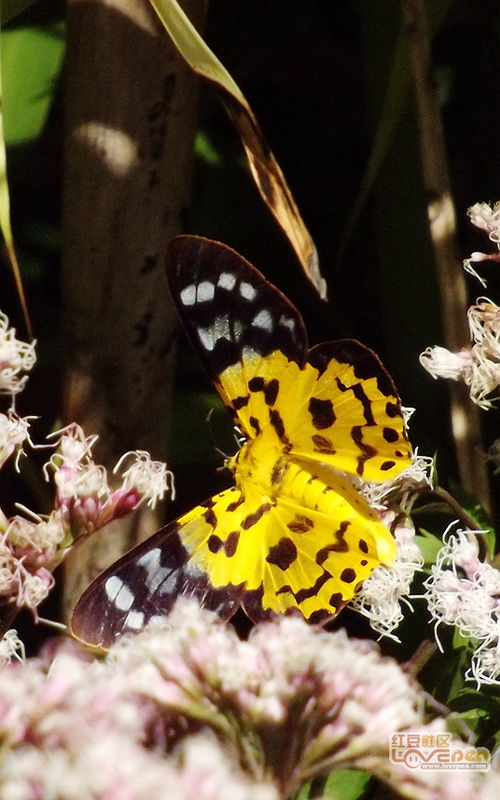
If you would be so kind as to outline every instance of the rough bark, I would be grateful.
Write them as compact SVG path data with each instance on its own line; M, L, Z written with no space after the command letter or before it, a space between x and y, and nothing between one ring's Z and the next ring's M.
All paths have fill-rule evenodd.
M146 449L156 458L165 459L168 432L169 394L173 367L175 315L172 310L164 276L164 254L167 243L180 229L180 218L189 196L197 92L196 79L182 62L146 0L68 0L67 104L64 197L64 253L62 295L67 366L63 422L78 421L87 434L97 433L96 461L111 469L125 450ZM130 546L161 525L158 512L143 511L96 536L77 549L67 566L65 598L66 613L90 578ZM206 0L184 0L183 6L197 28L202 24Z

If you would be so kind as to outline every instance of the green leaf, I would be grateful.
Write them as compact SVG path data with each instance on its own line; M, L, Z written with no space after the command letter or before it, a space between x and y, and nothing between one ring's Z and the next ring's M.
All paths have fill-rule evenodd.
M424 529L421 529L415 539L415 541L424 559L426 566L435 563L437 555L443 544L442 539Z
M314 779L305 783L296 796L295 800L313 800L313 798L321 798L321 800L361 800L365 797L372 778L371 774L364 771L340 768L333 771L323 779Z
M221 167L223 163L223 156L215 147L206 132L199 130L196 135L194 146L195 155L211 167Z
M14 28L1 32L1 56L3 96L4 129L6 147L27 143L38 137L42 129L52 102L56 80L61 68L64 51L63 22L54 22L43 26Z
M496 534L489 515L477 500L477 499L464 490L460 485L452 484L452 490L454 496L474 521L477 530L482 531L478 539L484 542L491 558L495 552Z
M482 687L481 693L475 688L465 685L449 703L451 713L448 723L452 730L463 736L464 725L475 734L477 742L486 747L493 748L497 743L500 733L499 729L500 711L500 698L497 686Z
M470 641L463 639L455 630L451 631L449 627L443 624L439 626L438 635L444 652L436 652L422 670L419 677L424 688L439 702L449 705L451 699L455 697L464 689L465 681L465 674L470 665L470 658L472 651Z

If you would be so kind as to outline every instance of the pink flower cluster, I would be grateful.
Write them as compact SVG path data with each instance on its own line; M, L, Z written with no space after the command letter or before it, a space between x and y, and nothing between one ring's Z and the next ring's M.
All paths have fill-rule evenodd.
M133 510L146 501L151 507L166 494L173 495L172 475L163 463L155 462L143 451L128 453L117 464L115 472L121 471L121 484L115 489L109 488L106 470L93 462L91 451L97 437L85 435L80 426L73 424L49 437L56 440L49 446L56 449L44 469L46 478L52 477L56 487L54 508L49 515L41 516L25 509L25 514L8 518L0 508L0 601L4 607L4 616L8 619L16 609L25 606L35 611L54 585L53 572L76 541ZM6 317L0 311L0 392L11 396L11 408L4 414L0 413L0 469L15 452L18 462L24 443L32 444L28 434L30 418L20 418L12 408L15 395L23 389L27 375L21 375L33 366L35 360L34 343L28 345L18 340Z
M248 641L240 641L233 629L192 601L180 600L165 623L152 626L134 637L123 637L104 660L96 660L72 642L61 640L24 664L16 660L0 669L0 739L3 743L0 795L3 800L30 800L50 798L97 800L147 800L158 797L194 800L283 800L292 797L305 780L341 767L369 770L398 796L427 800L466 800L480 798L481 783L474 784L466 774L412 772L389 763L390 734L410 728L432 733L445 730L444 719L426 725L423 716L424 696L415 684L393 660L381 657L375 645L348 639L344 632L327 633L293 617L257 626Z

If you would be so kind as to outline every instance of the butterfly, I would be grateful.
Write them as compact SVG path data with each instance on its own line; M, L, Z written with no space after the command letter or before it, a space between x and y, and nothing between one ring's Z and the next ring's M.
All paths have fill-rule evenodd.
M396 389L376 354L358 342L348 339L323 343L310 349L302 317L289 300L243 257L223 244L195 236L180 236L171 241L167 255L167 274L172 294L185 329L241 435L241 448L225 462L235 484L200 504L130 551L94 580L77 603L71 622L74 635L93 645L108 647L120 633L140 630L153 618L166 616L178 595L196 596L203 605L228 620L240 605L253 622L278 614L301 613L309 622L323 623L337 614L376 566L394 562L395 540L357 489L355 479L382 482L398 476L411 462L411 451Z

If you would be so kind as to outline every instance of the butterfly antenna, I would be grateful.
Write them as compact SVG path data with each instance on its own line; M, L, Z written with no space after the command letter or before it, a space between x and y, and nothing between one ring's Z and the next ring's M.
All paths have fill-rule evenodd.
M209 429L210 435L215 452L220 455L224 463L217 467L217 471L221 471L227 468L228 462L232 457L217 445L213 429L211 425L211 421L214 410L212 407L208 412L206 418L206 422ZM238 449L240 449L247 439L242 433L237 426L234 426L234 432L233 436Z
M206 422L215 452L223 458L224 464L218 467L217 470L224 469L225 463L229 457L227 453L226 453L217 445L216 440L211 422L214 410L212 407L208 412L206 416Z

